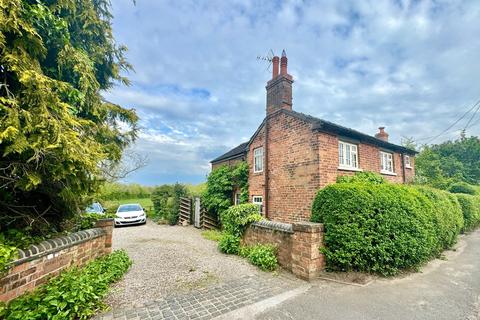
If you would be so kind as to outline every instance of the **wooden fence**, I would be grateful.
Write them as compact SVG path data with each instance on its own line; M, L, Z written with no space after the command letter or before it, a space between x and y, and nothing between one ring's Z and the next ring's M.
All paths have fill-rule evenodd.
M192 199L190 198L186 198L182 197L181 199L180 197L179 216L179 224L183 225L184 224L190 224L191 222L192 208Z
M179 224L191 224L193 223L195 227L199 228L208 229L214 229L219 228L219 223L217 219L208 213L206 209L202 207L201 203L199 198L194 199L188 198L181 198L180 206L179 210Z

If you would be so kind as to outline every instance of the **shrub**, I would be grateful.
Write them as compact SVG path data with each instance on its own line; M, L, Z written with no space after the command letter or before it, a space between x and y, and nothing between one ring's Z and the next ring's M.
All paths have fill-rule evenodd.
M392 275L403 269L416 267L439 253L440 249L455 241L456 231L461 223L458 217L459 211L445 212L449 209L436 212L440 206L432 203L432 199L438 199L449 208L454 208L455 202L445 195L425 189L419 190L413 187L393 184L349 183L341 183L326 187L318 192L312 208L312 221L325 223L325 246L324 251L329 269L345 271L349 270L374 272L386 275ZM455 231L444 233L449 227L453 227Z
M10 262L14 260L17 256L18 252L18 250L16 247L4 244L5 243L0 242L0 277L2 276L4 272L8 270Z
M380 184L387 183L387 182L384 177L376 173L372 172L364 171L366 172L358 172L354 174L356 175L350 176L346 175L344 176L338 176L337 179L337 183L360 183L362 182L376 184Z
M174 225L178 222L179 214L180 198L187 196L188 192L185 186L181 184L177 183L173 185L162 185L157 187L152 191L151 198L153 205L154 209L154 213L150 215L154 221L163 220L167 221L170 225Z
M0 318L8 320L25 319L87 319L94 315L100 307L103 307L102 299L106 296L110 283L119 280L128 269L132 263L125 251L119 250L109 255L95 260L89 263L83 269L73 268L63 272L58 277L54 278L44 285L31 292L11 301L4 309L0 308Z
M250 262L254 265L258 266L261 270L266 271L272 271L276 269L278 265L276 254L277 248L271 245L264 245L258 244L253 246L241 249L241 255L247 257Z
M456 241L457 236L461 231L464 225L464 221L461 208L455 196L448 192L424 186L414 188L416 189L430 200L432 204L433 210L432 212L433 216L434 229L437 237L438 253L439 253L445 249L451 247Z
M463 182L458 182L460 183L455 183L450 186L449 191L452 193L460 194L464 194L475 195L476 193L474 186L468 184Z
M262 217L259 213L258 205L252 204L241 204L236 206L232 206L221 214L220 218L224 231L229 234L241 237L247 226L251 223L256 221L260 221Z
M227 233L223 233L223 234L219 241L219 250L224 253L229 254L238 254L240 249L240 243L241 239L240 236Z
M462 210L464 221L464 225L463 232L467 232L472 230L480 225L480 196L475 196L464 194L456 194L457 198Z

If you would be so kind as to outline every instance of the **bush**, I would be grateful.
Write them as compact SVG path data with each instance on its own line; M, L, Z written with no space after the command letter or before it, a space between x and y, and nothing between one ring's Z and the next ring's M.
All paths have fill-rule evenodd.
M431 201L433 209L433 221L436 234L438 248L438 252L440 252L447 248L451 247L456 241L458 235L464 227L464 221L461 209L456 197L448 192L432 188L419 186L414 188L419 191Z
M253 204L241 204L236 206L232 206L221 214L220 218L224 231L229 234L239 237L241 237L247 226L251 223L256 221L260 221L262 217L259 213L258 205Z
M348 183L341 183L326 187L318 192L312 207L312 221L324 223L325 229L325 246L324 251L329 269L346 271L350 270L372 272L388 275L396 274L399 270L417 267L439 253L444 248L454 242L458 228L462 225L458 210L454 209L456 202L443 193L396 184ZM442 201L435 206L432 200ZM442 205L446 206L445 210L438 211Z
M374 184L382 184L387 183L387 182L384 177L376 173L372 172L364 171L366 172L358 172L354 174L356 175L350 176L347 175L343 176L338 176L336 180L337 180L337 183L360 183L362 182Z
M83 269L73 268L64 272L44 285L31 292L11 301L6 307L0 309L0 318L8 320L25 319L87 319L96 314L99 308L103 306L102 300L106 295L109 288L109 284L120 279L129 268L132 263L125 251L116 251L109 255L95 260L89 263Z
M153 205L154 209L154 213L149 216L152 216L154 221L163 220L167 221L170 225L174 225L178 222L179 214L180 198L187 196L188 193L186 187L181 184L177 183L173 185L162 185L155 188L152 192L151 198Z
M12 261L16 258L18 254L18 250L16 247L4 244L5 243L0 242L0 277L2 276L4 272L8 270L11 261Z
M261 270L266 271L272 271L276 269L278 265L278 261L276 255L277 248L271 245L264 245L259 244L249 247L243 248L240 250L241 255L248 258L249 261L254 265L258 266Z
M452 193L460 194L464 194L475 195L476 193L475 187L466 183L461 182L459 183L455 183L450 186L449 191Z
M218 246L220 251L227 254L238 254L240 249L240 243L241 239L240 236L227 233L223 233L222 237L220 238Z
M464 194L456 194L457 198L462 210L464 221L464 227L462 231L465 232L471 231L480 225L480 196L475 196Z

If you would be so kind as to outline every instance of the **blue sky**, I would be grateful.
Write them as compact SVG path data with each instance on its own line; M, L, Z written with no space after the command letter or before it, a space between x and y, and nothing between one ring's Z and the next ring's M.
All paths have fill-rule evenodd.
M480 1L305 1L137 0L136 6L129 0L114 0L113 5L113 29L117 42L130 48L126 56L136 70L127 75L133 83L130 87L117 87L104 94L108 100L137 110L141 118L141 131L133 149L149 158L148 166L128 177L126 181L151 185L176 182L194 183L203 182L210 169L209 161L249 138L265 116L265 85L271 75L265 62L255 59L260 55L267 55L271 48L277 55L285 48L289 59L289 71L295 79L293 95L293 109L371 134L375 133L380 125L385 126L392 142L399 143L403 136L413 137L424 142L443 131L480 98ZM456 137L469 119L469 115L451 130L432 142L439 142ZM480 111L467 130L467 134L480 135Z

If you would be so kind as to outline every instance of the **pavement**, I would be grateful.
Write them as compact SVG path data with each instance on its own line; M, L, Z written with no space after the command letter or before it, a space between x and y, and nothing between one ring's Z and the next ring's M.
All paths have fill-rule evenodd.
M264 273L252 268L250 274L244 274L248 269L241 261L225 255L217 256L217 251L209 251L217 267L221 259L225 259L225 268L234 273L238 271L236 278L230 273L217 281L201 287L193 287L187 291L177 291L159 292L155 299L149 300L139 295L138 299L143 299L144 303L114 305L112 310L94 318L99 320L152 319L216 319L220 320L253 319L271 320L278 319L340 319L344 320L355 319L446 319L450 320L457 319L471 320L480 319L480 229L468 235L460 237L459 241L454 250L446 251L443 259L437 259L422 268L421 272L407 274L394 278L380 278L364 286L344 284L319 279L311 282L307 282L296 279L290 274L283 272L278 274ZM188 237L195 240L195 229L187 229ZM201 264L203 258L199 258L198 265L204 268L213 266ZM155 261L155 268L162 269L161 261ZM197 246L205 246L204 242L197 239ZM128 277L122 288L128 287ZM178 235L179 229L175 229L172 234ZM153 230L157 230L157 226L150 226ZM150 259L143 263L152 263Z
M372 319L393 320L397 319L466 320L480 319L480 229L468 235L461 237L454 251L445 251L445 258L432 261L419 272L392 279L380 279L364 287L320 281L313 282L312 287L305 292L287 301L256 315L255 319L269 320L290 319L320 319L324 320L335 319L349 320Z

